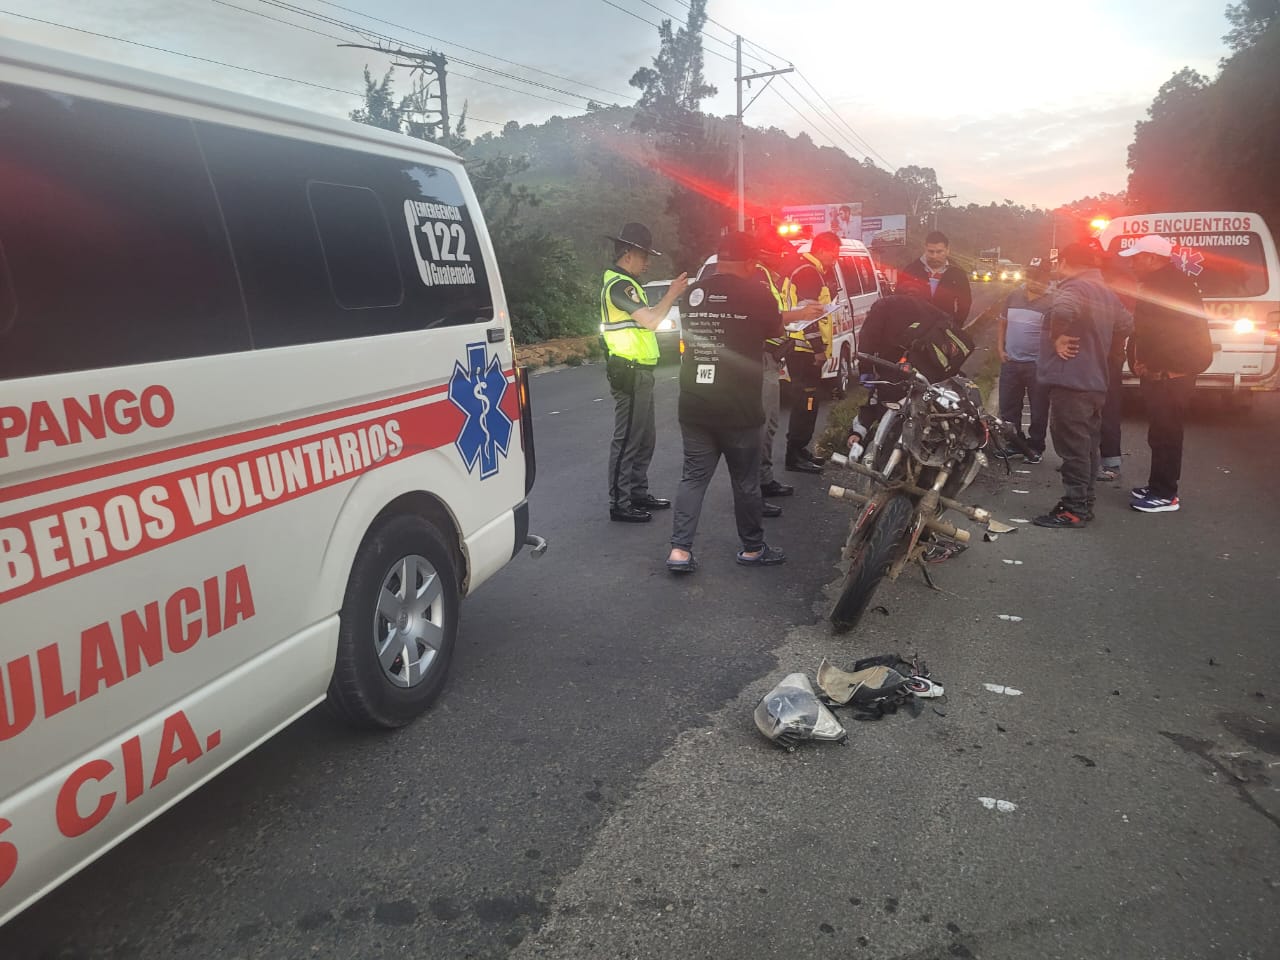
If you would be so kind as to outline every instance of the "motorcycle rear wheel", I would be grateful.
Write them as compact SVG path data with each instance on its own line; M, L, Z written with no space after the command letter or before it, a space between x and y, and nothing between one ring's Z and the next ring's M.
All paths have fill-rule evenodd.
M896 551L910 528L915 509L911 500L906 495L897 495L888 500L871 521L872 527L856 549L838 599L829 617L836 633L844 633L856 626L874 593L892 565Z

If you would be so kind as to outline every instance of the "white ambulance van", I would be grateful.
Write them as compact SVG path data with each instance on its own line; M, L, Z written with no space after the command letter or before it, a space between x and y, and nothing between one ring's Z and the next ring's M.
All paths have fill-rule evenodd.
M441 690L457 635L461 600L529 543L527 495L533 480L531 421L492 245L461 162L444 149L378 129L0 39L0 923L117 843L323 699L360 727L395 727L415 718Z
M1157 233L1174 243L1173 263L1194 280L1200 290L1209 317L1214 353L1213 365L1197 378L1196 390L1215 392L1235 401L1246 404L1254 392L1280 389L1280 262L1272 235L1260 215L1244 212L1198 211L1128 215L1113 219L1098 235L1102 248L1113 255L1128 247L1141 236Z

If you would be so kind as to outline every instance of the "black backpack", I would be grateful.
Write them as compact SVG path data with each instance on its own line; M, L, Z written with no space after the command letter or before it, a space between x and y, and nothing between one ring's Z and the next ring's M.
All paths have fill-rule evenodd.
M972 338L962 330L957 329L942 320L922 319L911 323L906 329L906 339L909 345L906 352L907 360L929 379L931 383L942 381L959 373L964 363L974 352L975 344Z

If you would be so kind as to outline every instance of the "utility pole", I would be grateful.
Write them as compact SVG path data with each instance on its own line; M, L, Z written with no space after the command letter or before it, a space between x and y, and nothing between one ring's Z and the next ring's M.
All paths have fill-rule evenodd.
M794 67L752 74L743 76L742 51L743 39L739 34L736 38L736 52L737 130L737 227L739 231L745 230L745 168L744 164L745 146L745 129L743 117L746 109L743 104L743 83L758 79L769 78L769 83L776 76L794 72ZM767 87L767 82L745 107L750 106Z
M942 201L955 199L957 195L952 194L948 195L942 194L936 194L932 199L932 208L933 224L932 229L936 232L937 227L938 201Z
M343 43L338 46L376 51L406 62L393 61L392 66L407 67L416 74L413 92L408 98L415 113L421 117L420 124L429 139L438 139L433 135L439 130L439 142L446 142L450 136L450 123L447 94L447 59L444 54L432 50L424 53L407 51L400 48ZM429 102L434 99L439 101L439 109L432 109ZM432 93L432 85L438 86L438 93ZM438 114L439 120L427 119Z

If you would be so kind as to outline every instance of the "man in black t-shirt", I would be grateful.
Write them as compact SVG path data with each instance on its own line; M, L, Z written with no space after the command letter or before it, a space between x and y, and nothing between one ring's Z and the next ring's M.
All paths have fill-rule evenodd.
M779 306L767 288L752 278L756 257L755 240L743 232L722 237L717 253L717 273L690 288L682 314L682 336L686 345L681 365L678 415L683 439L684 463L675 505L668 569L677 574L694 570L692 546L706 490L722 455L728 465L734 496L736 524L742 547L736 562L745 565L772 565L784 562L784 553L764 543L759 473L761 430L763 423L761 346L766 339L784 335Z

